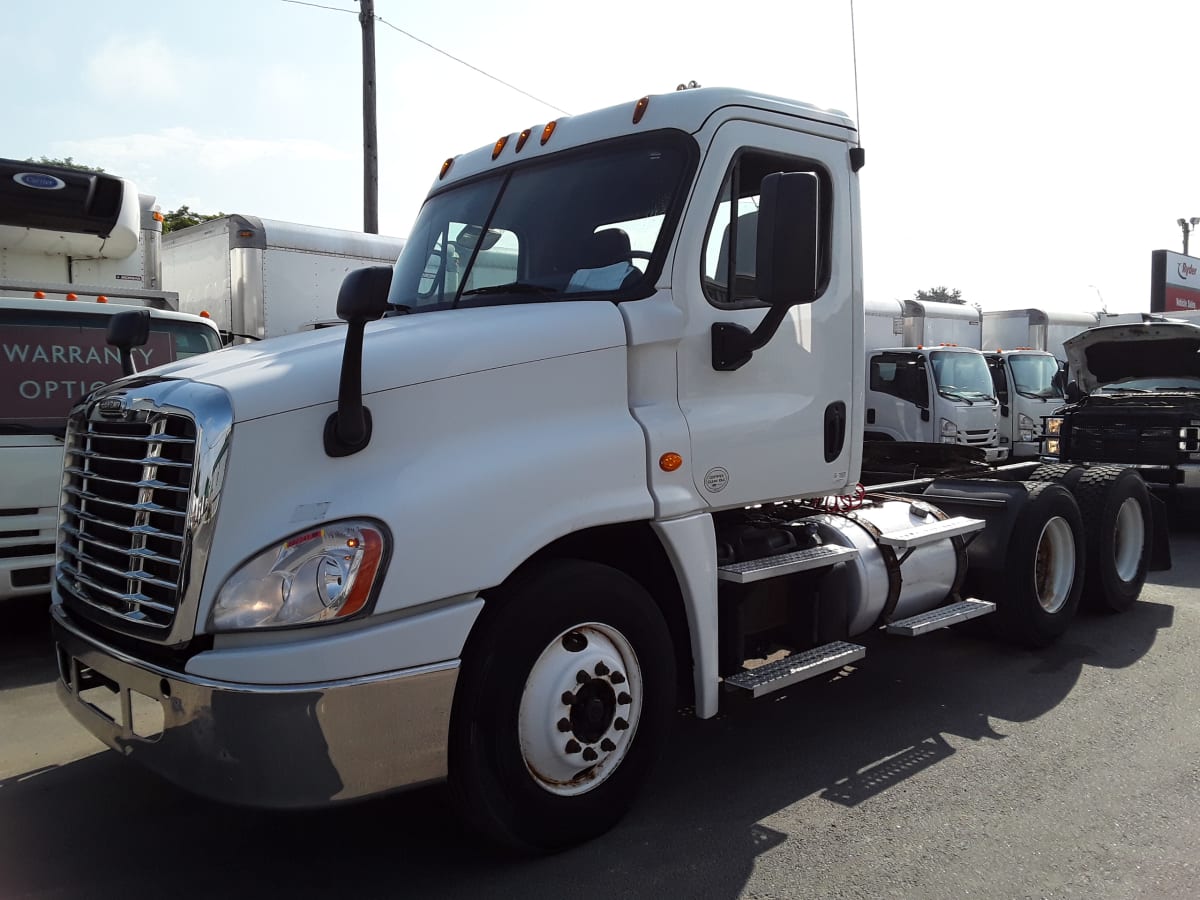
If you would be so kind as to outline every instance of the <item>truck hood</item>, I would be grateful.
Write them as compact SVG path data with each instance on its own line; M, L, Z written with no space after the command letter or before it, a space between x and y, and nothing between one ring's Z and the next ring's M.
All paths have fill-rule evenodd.
M1086 393L1091 393L1100 387L1125 378L1184 375L1200 375L1200 326L1184 322L1155 322L1150 323L1102 326L1085 331L1065 341L1064 345L1070 370L1079 387Z
M615 305L606 301L574 301L442 311L391 317L366 325L363 354L363 396L389 389L535 361L626 345L626 334L622 316ZM232 400L235 421L244 421L337 400L346 328L334 327L229 348L161 366L146 373L154 378L187 379L224 388Z

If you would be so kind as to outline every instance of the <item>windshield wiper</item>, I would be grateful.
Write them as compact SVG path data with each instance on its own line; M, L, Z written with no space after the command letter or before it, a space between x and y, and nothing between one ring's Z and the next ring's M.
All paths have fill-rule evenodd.
M462 292L459 297L465 297L469 296L507 293L520 294L534 294L545 295L559 293L554 289L543 285L521 282L512 282L507 284L493 285L476 288Z
M949 399L961 400L966 402L970 405L974 406L974 401L972 400L961 391L952 389L939 389L939 393L943 396Z

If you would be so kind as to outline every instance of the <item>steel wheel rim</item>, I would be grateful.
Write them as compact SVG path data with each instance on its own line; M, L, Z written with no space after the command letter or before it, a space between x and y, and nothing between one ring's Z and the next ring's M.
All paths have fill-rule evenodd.
M1034 584L1040 606L1048 614L1057 613L1065 606L1073 586L1076 557L1074 535L1069 522L1058 515L1046 521L1040 533L1034 563Z
M1140 566L1145 535L1145 524L1141 506L1135 498L1129 497L1124 500L1118 511L1114 533L1113 553L1116 572L1121 581L1130 582L1135 579Z
M541 653L527 677L519 708L518 735L523 761L532 778L543 789L558 796L574 796L593 790L612 776L628 753L641 715L643 679L635 652L627 639L613 627L595 622L577 625L560 633Z

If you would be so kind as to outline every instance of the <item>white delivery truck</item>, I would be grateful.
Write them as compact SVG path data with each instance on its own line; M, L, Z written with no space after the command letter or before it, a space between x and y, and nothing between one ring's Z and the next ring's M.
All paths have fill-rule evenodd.
M405 242L399 238L284 222L243 215L228 215L167 234L163 240L162 265L164 283L178 293L180 311L210 315L222 331L235 338L261 339L337 323L334 302L340 284L348 272L363 266L394 263Z
M231 348L112 384L71 412L53 615L62 702L101 741L189 789L236 803L294 808L343 802L445 778L462 812L487 832L516 845L547 850L579 842L609 829L631 804L681 706L710 720L729 691L757 698L864 658L868 632L910 637L976 616L1024 644L1045 645L1069 628L1086 583L1089 601L1116 611L1136 599L1149 566L1167 564L1159 507L1129 469L1092 485L1106 500L1085 522L1070 488L1033 464L990 470L988 479L922 478L873 493L859 490L865 382L857 130L845 114L779 98L722 88L672 92L516 132L444 162L396 265L350 272L336 306L348 325ZM1142 527L1116 567L1116 509ZM507 245L513 265L476 272L472 261ZM145 485L144 445L167 460ZM138 506L103 505L137 487Z
M1029 308L1008 310L987 310L983 311L982 343L976 345L986 351L994 351L1018 349L1045 351L1051 353L1060 361L1065 363L1066 355L1063 345L1066 340L1098 324L1100 317L1098 313L1058 311Z
M1065 378L1062 365L1052 353L1030 349L984 351L993 384L993 390L1000 404L1000 444L1008 448L1013 459L1036 458L1040 453L1044 417L1050 414L1065 402Z
M977 347L981 338L980 313L972 307L953 304L870 300L865 310L867 388L864 440L955 444L982 450L987 462L1002 462L1010 449L999 440L1000 405L995 396L986 361Z
M215 327L202 319L169 311L173 294L125 285L156 282L151 247L162 225L147 214L147 202L129 182L111 176L6 160L0 162L0 411L0 600L49 593L62 474L63 438L68 410L89 392L122 375L118 352L104 341L111 316L132 306L149 307L153 325L149 342L133 352L140 369L218 348L221 344Z

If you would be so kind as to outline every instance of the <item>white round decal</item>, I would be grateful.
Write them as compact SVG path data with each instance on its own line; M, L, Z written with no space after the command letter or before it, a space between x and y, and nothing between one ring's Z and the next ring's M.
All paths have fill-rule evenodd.
M729 479L729 473L724 467L715 467L707 471L704 477L704 486L707 491L713 493L719 492L727 486Z

